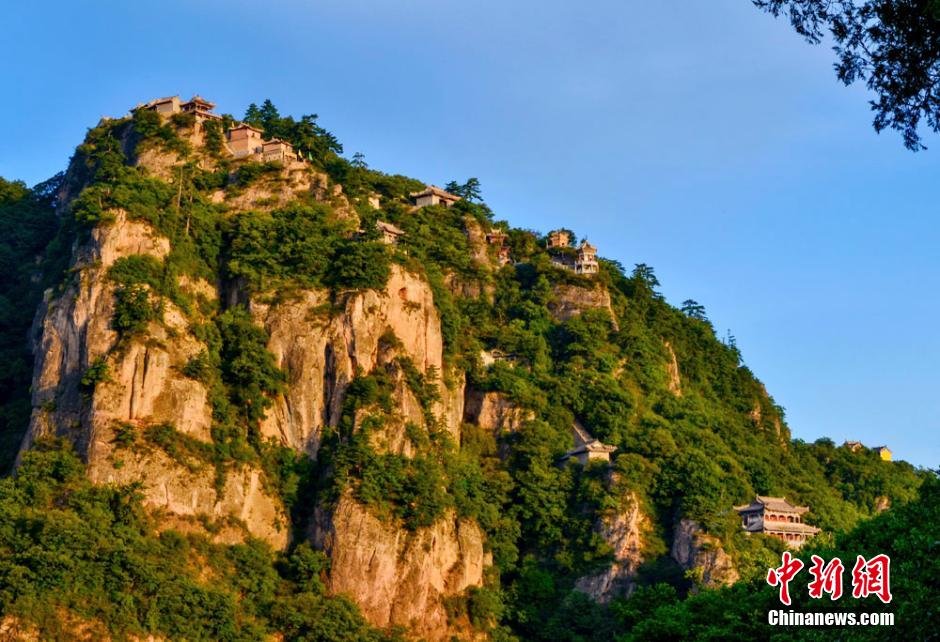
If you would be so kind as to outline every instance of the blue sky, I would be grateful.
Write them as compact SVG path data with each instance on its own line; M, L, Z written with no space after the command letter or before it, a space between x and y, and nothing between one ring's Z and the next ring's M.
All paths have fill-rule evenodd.
M220 110L240 115L249 103L270 97L285 114L316 113L351 153L361 150L371 166L441 184L453 178L480 177L488 204L513 225L545 230L564 225L597 243L602 254L628 265L653 264L670 302L693 298L703 304L721 333L731 329L746 360L786 411L794 435L810 441L822 435L891 446L897 457L925 466L940 466L940 340L934 326L940 314L940 226L936 221L940 137L927 136L928 152L907 153L894 133L874 134L863 87L842 88L833 77L831 51L806 45L784 24L756 11L748 0L569 3L554 1L474 2L382 0L139 2L16 2L4 10L7 27L0 45L6 83L0 107L0 175L33 183L61 170L87 127L151 97L198 92L218 102Z

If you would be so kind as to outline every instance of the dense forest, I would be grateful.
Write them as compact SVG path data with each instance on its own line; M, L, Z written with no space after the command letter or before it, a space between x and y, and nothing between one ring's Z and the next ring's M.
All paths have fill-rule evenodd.
M406 632L373 630L346 597L329 595L321 580L329 561L301 536L315 506L331 506L345 489L377 515L414 532L451 510L480 524L493 559L485 583L450 605L495 640L664 640L687 634L702 639L767 638L766 615L776 594L762 580L784 551L781 541L745 535L732 508L760 494L782 496L812 509L808 520L824 531L805 552L890 553L896 556L897 639L926 639L937 565L927 554L937 539L926 527L939 522L935 474L822 439L810 444L791 437L783 412L746 365L732 337L719 339L702 306L691 300L676 308L662 297L653 267L601 260L600 274L585 277L559 267L551 259L573 248L547 248L542 233L510 227L483 202L476 179L447 186L464 198L452 207L411 208L409 195L425 183L369 168L361 154L344 159L342 145L309 114L294 120L268 102L249 108L243 119L271 136L289 141L310 166L340 187L355 216L340 215L337 200L311 194L255 211L230 211L213 193L237 194L280 176L277 164L233 161L223 152L223 129L235 119L207 123L203 148L190 143L191 115L163 119L147 109L92 127L64 173L32 188L0 179L0 351L0 544L0 614L40 627L45 639L68 639L78 625L100 636L156 635L189 640L255 640L277 631L295 640L394 640ZM91 484L68 439L42 439L13 466L32 411L30 389L37 308L81 275L70 269L72 249L120 211L149 224L171 242L166 259L138 256L120 259L109 270L115 301L111 326L126 344L162 320L166 301L184 311L207 349L187 364L184 375L206 383L212 406L212 443L190 439L170 425L122 429L122 449L162 449L172 457L215 469L218 480L246 461L258 463L289 509L295 535L287 552L276 552L260 541L224 545L203 534L167 530L141 503L138 487ZM245 297L283 297L309 287L329 291L333 306L350 292L382 288L396 266L428 281L441 322L446 367L440 373L422 373L405 357L383 370L362 373L349 384L338 425L326 429L315 460L263 439L257 428L285 380L267 347L268 336L245 309ZM402 375L433 426L438 381L448 386L457 372L479 391L498 392L528 415L518 430L496 435L465 423L458 445L442 431L409 435L418 455L377 454L368 435L389 419L394 376ZM601 605L575 589L575 581L610 564L611 549L596 528L597 519L635 501L652 520L633 594ZM693 520L720 543L742 578L736 585L712 590L668 555L679 518ZM562 465L574 421L617 450L611 465ZM469 229L503 229L514 262L492 269L475 260ZM559 292L569 288L606 293L610 302L562 319L553 308ZM177 285L186 276L238 286L244 297L221 302L192 297ZM149 150L180 158L173 181L162 180L136 161ZM104 361L90 365L80 382L89 393L111 375ZM398 245L381 244L374 224L381 218L405 231ZM832 608L876 608L868 602L845 600ZM846 637L831 629L812 632L811 639ZM486 365L481 354L504 355Z

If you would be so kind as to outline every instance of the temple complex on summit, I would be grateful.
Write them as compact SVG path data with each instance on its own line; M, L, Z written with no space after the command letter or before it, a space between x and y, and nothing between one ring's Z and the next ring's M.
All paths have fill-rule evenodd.
M783 541L791 548L800 548L806 540L820 532L819 528L803 523L803 515L809 511L809 507L792 505L783 497L761 496L757 495L754 501L747 505L735 506L734 510L741 516L743 529L749 533L757 533L775 537Z
M892 461L892 451L886 446L878 446L867 449L877 454L881 460L889 462ZM842 446L854 453L865 449L865 447L860 441L845 441Z
M237 123L225 132L227 150L235 159L247 159L255 161L276 162L286 165L296 161L303 161L290 142L276 138L265 140L263 130L246 123ZM197 95L184 102L177 96L159 98L144 104L138 105L137 109L147 109L165 116L171 116L175 114L192 114L197 124L207 121L222 121L223 117L214 113L215 104Z
M172 114L180 112L180 101L179 96L173 96L171 97L157 98L143 105L138 105L138 107L148 109L159 113Z
M171 115L179 113L191 113L196 117L197 121L212 120L222 120L222 117L212 111L215 107L215 104L197 95L183 103L178 96L174 96L155 99L143 105L138 105L138 108L149 109L158 113Z
M557 266L574 272L581 275L593 275L598 273L599 267L596 254L598 249L586 240L582 241L573 254L570 249L571 235L567 230L556 230L549 233L547 240L547 248L557 250L552 254L551 262Z

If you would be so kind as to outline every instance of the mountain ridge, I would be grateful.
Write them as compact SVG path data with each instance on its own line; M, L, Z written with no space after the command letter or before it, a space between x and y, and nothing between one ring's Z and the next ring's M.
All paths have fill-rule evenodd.
M601 259L597 275L578 275L555 261L575 250L495 220L472 181L448 186L465 197L455 203L414 207L410 198L424 183L370 170L361 157L344 160L340 143L311 117L285 118L269 103L249 108L244 119L271 140L287 140L293 153L274 162L231 157L224 138L231 117L203 117L196 111L162 115L145 107L92 128L59 182L57 198L4 183L17 211L44 207L55 214L36 236L55 250L22 277L30 293L49 283L33 333L36 362L29 429L22 450L23 467L47 454L52 436L71 444L99 485L144 483L137 493L150 512L191 538L240 551L259 538L288 557L314 555L320 605L332 594L348 594L372 626L425 637L556 639L558 618L584 607L603 623L596 636L616 625L606 607L579 601L618 602L639 587L664 582L692 592L752 577L773 562L783 543L744 535L730 508L756 494L787 494L811 505L817 523L829 532L845 530L889 504L913 500L925 473L821 440L812 445L791 440L782 411L742 361L736 345L719 341L699 305L677 310L662 300L653 268L640 264L628 275L617 263ZM616 450L611 464L559 465L578 421ZM261 608L251 624L271 630L283 625ZM376 227L382 220L402 233L387 244ZM182 634L138 621L131 628ZM288 574L279 580L295 588L300 582ZM500 231L501 244L488 243L490 232Z

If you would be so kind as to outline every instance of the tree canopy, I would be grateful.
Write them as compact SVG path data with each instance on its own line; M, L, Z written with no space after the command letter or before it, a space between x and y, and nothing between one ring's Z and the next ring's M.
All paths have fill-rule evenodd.
M912 150L925 149L921 132L922 124L934 132L940 131L940 0L753 0L755 5L774 16L786 16L796 31L810 43L819 44L828 37L832 39L837 60L834 66L838 79L847 85L862 81L876 96L870 103L874 116L873 124L876 131L894 129L901 133L905 146Z

